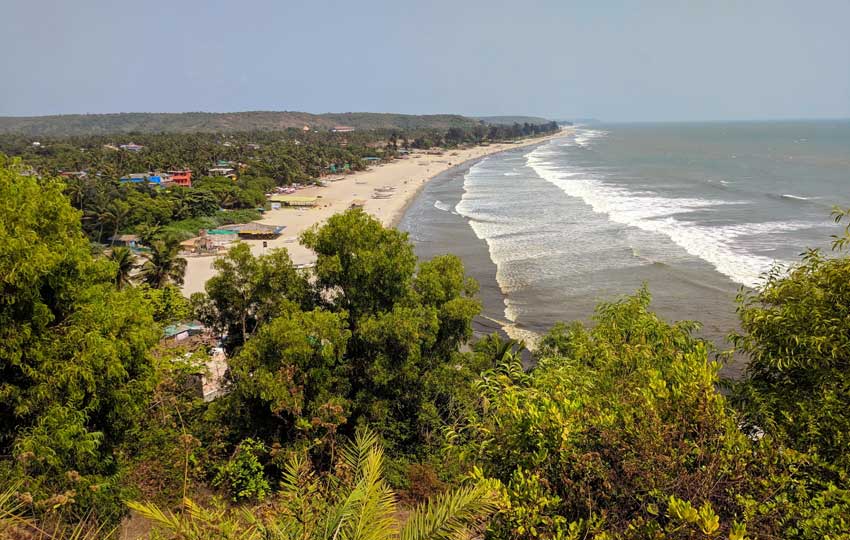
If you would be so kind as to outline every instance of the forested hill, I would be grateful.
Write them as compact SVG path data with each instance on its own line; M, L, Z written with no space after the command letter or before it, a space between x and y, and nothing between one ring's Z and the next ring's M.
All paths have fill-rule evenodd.
M251 111L253 112L217 113L191 112L187 113L129 113L66 115L26 117L0 117L0 134L15 134L27 136L50 136L54 137L138 132L142 133L237 132L260 130L277 130L307 126L314 129L330 129L336 126L349 126L360 130L379 129L435 129L444 130L454 127L467 128L480 124L482 120L456 115L410 115L387 113L336 113L316 114L296 112Z
M510 116L485 116L477 117L475 118L488 124L503 125L523 124L527 123L535 125L544 124L551 122L551 120L545 118L533 116Z

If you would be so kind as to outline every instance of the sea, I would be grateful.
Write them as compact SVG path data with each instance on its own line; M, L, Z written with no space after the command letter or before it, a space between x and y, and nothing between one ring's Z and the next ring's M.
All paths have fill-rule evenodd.
M455 253L463 259L468 273L479 281L484 310L478 326L481 333L500 325L519 337L540 335L558 321L582 321L591 325L595 307L601 302L612 302L646 285L653 297L651 308L667 320L696 320L702 324L701 334L722 349L729 347L725 337L737 328L735 295L762 283L764 274L776 265L788 268L809 248L830 249L832 236L842 231L829 215L835 205L850 207L850 121L602 124L579 126L541 145L506 151L450 170L430 182L406 212L398 227L408 232L419 256L427 259L442 253Z

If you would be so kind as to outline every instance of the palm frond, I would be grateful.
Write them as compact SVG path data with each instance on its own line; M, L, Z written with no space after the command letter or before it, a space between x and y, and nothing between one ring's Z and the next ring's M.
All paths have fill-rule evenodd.
M162 527L172 531L180 531L180 518L170 511L164 511L156 505L152 503L146 503L131 501L126 503L129 508L145 518Z
M398 539L405 540L443 539L447 540L464 538L471 527L479 524L496 510L496 495L493 486L486 481L471 487L462 487L440 495L417 507L402 528Z
M366 459L373 450L379 447L378 437L374 432L366 428L357 430L354 440L349 442L342 447L341 456L344 463L353 471L362 471Z

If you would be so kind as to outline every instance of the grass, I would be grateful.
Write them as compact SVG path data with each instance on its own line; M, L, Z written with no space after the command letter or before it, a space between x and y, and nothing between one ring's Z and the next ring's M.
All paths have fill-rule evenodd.
M240 210L219 210L215 215L208 217L192 218L184 220L173 222L164 227L162 231L163 235L173 236L182 241L197 236L200 229L210 229L225 225L240 223L246 223L260 219L262 215L258 210L250 209L244 209Z

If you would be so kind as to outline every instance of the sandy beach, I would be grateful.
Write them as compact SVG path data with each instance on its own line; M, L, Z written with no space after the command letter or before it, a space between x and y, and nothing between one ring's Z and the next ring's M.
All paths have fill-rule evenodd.
M314 253L298 243L298 237L305 230L350 207L355 200L365 200L364 210L379 219L386 226L395 226L401 218L406 208L425 184L436 175L462 163L503 151L536 144L552 138L562 136L563 132L543 137L530 138L514 144L497 144L445 151L441 156L419 153L346 176L325 186L316 186L298 190L297 196L319 197L319 205L313 208L296 209L286 208L266 212L260 223L286 227L279 238L267 241L267 247L263 249L263 240L245 240L257 256L273 248L285 247L296 264L307 264L314 260ZM187 296L193 293L203 291L205 282L214 275L213 262L216 256L188 256L183 292ZM390 199L371 199L374 189L387 186L395 188Z

